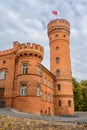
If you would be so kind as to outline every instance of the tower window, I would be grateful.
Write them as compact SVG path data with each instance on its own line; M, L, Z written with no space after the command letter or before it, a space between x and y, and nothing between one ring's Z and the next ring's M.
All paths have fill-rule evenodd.
M22 74L24 74L28 73L28 63L23 63L22 66Z
M60 62L60 58L58 57L56 57L56 63L58 64Z
M63 36L64 37L66 37L65 33Z
M58 101L58 106L61 106L61 100Z
M59 77L60 75L60 70L56 70L56 76Z
M58 34L56 34L55 37L58 38Z
M7 62L4 60L3 63L4 64Z
M56 50L59 50L59 47L56 47Z
M25 96L26 94L26 84L22 84L20 90L20 95Z
M71 101L69 100L68 102L68 106L71 107Z
M50 37L49 39L51 40L53 38Z
M61 89L61 85L59 83L58 85L57 88L58 86L58 91L62 90Z

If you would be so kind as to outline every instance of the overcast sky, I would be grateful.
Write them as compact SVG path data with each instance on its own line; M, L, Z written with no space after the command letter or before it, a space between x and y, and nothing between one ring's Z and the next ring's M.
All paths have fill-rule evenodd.
M71 26L70 46L71 54L72 74L78 81L82 80L87 79L87 0L0 0L0 50L4 50L7 49L12 48L13 44L14 41L18 41L21 43L28 43L26 42L36 43L42 45L45 49L45 53L43 62L43 65L49 69L49 43L47 35L47 25L49 21L56 18L52 13L53 10L57 10L59 13L58 18L63 18L69 21Z

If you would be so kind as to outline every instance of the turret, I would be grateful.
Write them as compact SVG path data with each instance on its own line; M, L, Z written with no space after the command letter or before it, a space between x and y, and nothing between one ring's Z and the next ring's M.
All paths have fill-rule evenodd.
M70 26L69 22L63 19L55 19L48 23L48 33L50 49L50 69L52 73L56 76L55 88L54 101L54 109L55 115L67 114L74 114L74 110L73 95L73 89L72 80L71 69L70 52L69 46L70 36Z

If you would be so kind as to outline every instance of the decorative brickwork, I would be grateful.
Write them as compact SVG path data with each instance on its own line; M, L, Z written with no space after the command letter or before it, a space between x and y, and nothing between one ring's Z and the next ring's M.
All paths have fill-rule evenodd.
M25 43L21 44L17 41L16 40L13 44L13 48L8 50L2 51L0 51L0 106L3 107L9 107L14 108L20 111L25 112L42 115L59 115L70 114L74 114L73 92L73 87L71 73L71 67L70 56L69 43L70 27L69 23L65 20L61 19L55 19L57 20L52 20L48 25L48 33L50 48L50 71L44 67L41 63L43 59L44 53L44 48L34 43Z

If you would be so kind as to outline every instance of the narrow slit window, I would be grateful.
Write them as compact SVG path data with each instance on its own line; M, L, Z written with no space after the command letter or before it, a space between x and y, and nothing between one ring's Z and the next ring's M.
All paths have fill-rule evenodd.
M56 63L58 64L60 62L60 58L58 57L56 57Z

